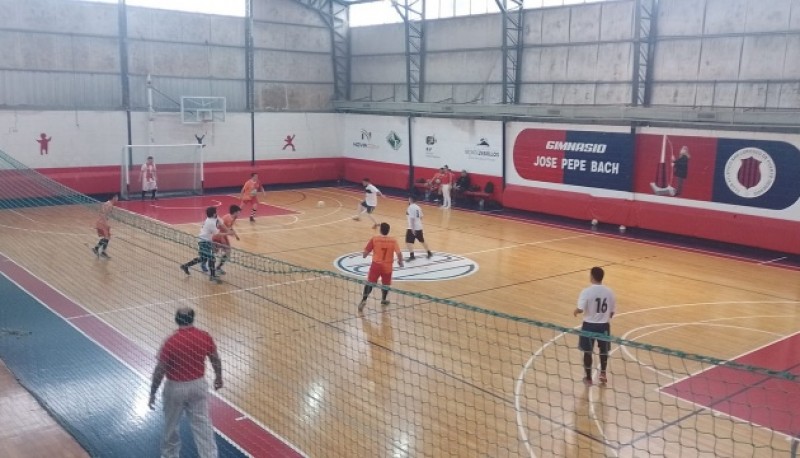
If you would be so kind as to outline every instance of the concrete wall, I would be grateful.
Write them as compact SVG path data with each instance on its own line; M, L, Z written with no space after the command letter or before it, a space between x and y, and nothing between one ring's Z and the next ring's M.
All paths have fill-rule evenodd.
M770 109L800 109L800 8L800 0L662 0L660 5L652 103L656 105L676 105L706 107L724 107Z
M95 109L123 109L117 4L56 0L0 0L0 107L16 108ZM178 111L180 96L226 96L228 111L243 111L247 108L246 85L245 18L240 18L134 7L128 6L128 77L132 110L147 109L146 77L150 74L155 88L154 105L157 111ZM330 33L319 15L291 0L253 0L254 22L255 110L317 111L329 109L333 93L333 84Z
M652 104L670 106L731 107L739 109L800 109L800 0L660 0L653 70ZM0 0L0 107L19 108L111 110L123 108L117 4L56 0ZM597 3L525 10L520 97L522 104L629 105L633 69L635 0L612 0ZM151 74L158 92L154 101L158 111L175 111L181 95L225 96L229 111L246 110L245 19L239 18L128 7L128 59L131 108L138 111L146 109L146 75ZM255 110L317 111L330 109L333 92L331 36L319 14L293 0L254 0ZM427 22L424 100L495 104L502 101L502 22L499 13ZM400 23L351 29L351 98L355 100L407 100L404 28Z

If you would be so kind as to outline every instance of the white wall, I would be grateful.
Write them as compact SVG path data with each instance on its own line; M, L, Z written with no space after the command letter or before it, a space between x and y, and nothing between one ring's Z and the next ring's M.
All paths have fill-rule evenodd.
M397 164L409 164L409 139L408 118L402 117L344 114L344 136L341 150L344 157L349 158ZM399 144L395 141L393 147L390 143L389 138L399 139Z
M469 172L501 178L503 170L502 149L502 123L498 121L467 120L432 118L412 118L412 128L413 164L418 167L437 168L447 165L454 171L465 170Z
M0 148L13 157L31 168L69 168L74 167L119 165L121 161L122 148L127 142L125 112L65 111L0 111ZM42 132L52 139L49 144L49 154L41 155L38 140Z

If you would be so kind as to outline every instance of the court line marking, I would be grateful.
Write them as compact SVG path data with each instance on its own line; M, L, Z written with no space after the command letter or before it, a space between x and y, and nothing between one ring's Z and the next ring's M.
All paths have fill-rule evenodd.
M204 210L209 206L197 207L175 207L165 206L154 204L150 204L151 207L160 209L165 210L189 210L196 211ZM210 199L210 202L212 202L214 207L219 207L223 204L221 201L214 199ZM119 207L124 209L129 211L129 209L119 206ZM136 202L134 201L128 201L131 202Z
M596 232L595 235L606 238L638 244L662 247L714 257L734 260L751 264L760 263L756 258L723 253L705 249L685 246L652 240L645 240L612 234ZM490 215L491 217L516 221L524 224L550 227L564 230L580 232L586 232L590 230L576 228L565 225L560 225L552 223L530 221L523 218L507 215ZM789 265L775 263L775 267L780 269L798 271L800 267Z
M531 458L537 457L530 443L526 425L522 422L521 392L526 374L532 364L547 348L551 346L557 341L563 338L567 333L561 332L543 344L534 352L523 366L519 374L515 383L514 394L514 404L515 406L518 431L520 435L520 439L525 445ZM694 303L676 304L636 310L616 314L615 317L625 316L645 312L668 309L687 307L692 307L712 305L725 305L736 304L740 305L749 304L798 304L800 301L795 301L784 300L780 301L725 301ZM581 324L570 329L580 330ZM787 338L796 334L800 334L800 330L796 333L785 337ZM752 350L742 354L744 355L758 350ZM547 418L542 418L547 421L553 423L551 419ZM763 348L772 344L766 344L759 348Z
M10 278L5 272L0 271L3 276L16 286L86 337L100 348L127 367L145 381L150 381L149 376L136 370L129 364L121 359L114 353L79 328L72 322L72 318L66 318L46 304L35 295ZM211 395L240 412L251 421L262 429L305 458L309 458L307 454L301 450L294 444L275 432L257 419L246 413L246 411L216 392L210 392ZM66 294L9 257L4 252L0 251L0 257L26 272L32 277L80 308L86 310L86 308ZM127 335L121 332L115 327L102 318L91 313L81 318L94 318L100 321L118 334L130 340ZM214 427L216 432L245 455L253 457L247 452L237 443ZM144 350L154 350L153 348L145 345ZM134 341L141 348L143 344Z
M104 315L108 315L119 312L125 312L143 309L155 306L159 306L171 304L175 304L188 301L193 301L215 297L244 293L294 284L303 282L316 281L325 277L317 277L274 284L258 286L250 288L241 288L217 293L194 296L166 301L154 302L99 312L93 312L75 317L81 318Z
M124 366L141 379L146 382L150 379L147 375L140 372L81 329L70 319L68 319L53 309L36 295L15 281L5 272L0 272L0 274L22 291L71 327ZM9 258L7 258L11 263L25 271L38 281L40 281L68 300L73 302L77 305L78 303L73 301L59 290L54 288L48 283L32 273L25 268ZM244 455L251 458L254 456L246 451L237 443L216 427L213 430ZM303 452L296 449L292 443L288 442L281 436L273 434L269 429L264 429L275 437L283 442L302 456L307 457ZM215 392L210 392L211 395L232 406L237 410L241 411L238 407L222 398ZM98 317L96 318L119 333L114 327ZM0 252L0 255L5 255Z
M11 212L23 218L38 224L40 222L28 216L16 210L12 209L10 209Z
M677 327L694 325L724 327L734 328L775 335L781 338L761 346L762 349L777 342L789 338L798 333L787 336L771 331L741 326L719 324L714 322L736 319L769 318L794 318L794 315L748 315L737 317L729 317L682 323L661 323L642 326L635 329L640 329L653 327L665 324L670 326L666 330L672 329ZM658 386L655 391L662 395L687 403L701 411L707 411L713 416L723 416L737 420L744 424L748 424L783 437L788 441L795 440L793 436L758 423L729 413L724 411L716 410L713 406L701 404L690 400L664 391L663 389L680 382L674 381L664 386ZM664 428L656 428L657 431L673 426L691 416L700 412L690 412L664 425ZM639 359L631 356L631 360L652 371L660 373L646 364L642 364ZM658 329L639 336L643 337L663 330ZM714 365L695 374L699 374L718 366ZM744 392L756 385L751 385L740 390ZM686 380L695 375L680 378L681 381ZM662 373L665 377L674 379L676 378ZM732 361L742 356L739 356L726 361ZM623 446L630 446L636 440ZM743 356L757 350L741 354ZM650 434L646 431L645 436ZM627 354L627 350L622 351Z
M762 265L769 264L781 261L787 259L788 256L782 256L784 257L779 257L771 260L760 262L758 263Z

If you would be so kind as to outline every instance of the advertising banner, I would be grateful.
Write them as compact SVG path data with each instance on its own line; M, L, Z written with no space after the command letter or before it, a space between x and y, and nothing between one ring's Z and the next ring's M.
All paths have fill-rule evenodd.
M509 183L530 186L535 182L559 184L616 191L632 191L634 136L628 132L574 130L561 128L521 127L513 138L511 157L513 172L509 174Z
M409 155L408 119L404 117L376 116L372 115L356 115L346 114L344 121L343 156L349 158L380 162L396 164L409 164Z
M502 123L497 121L427 118L413 118L412 123L413 165L417 167L437 169L447 164L454 171L465 170L470 173L496 177L501 177L503 170L502 147Z
M771 210L783 210L796 204L800 198L800 150L793 144L779 140L704 137L662 133L637 135L637 146L635 192L642 194Z

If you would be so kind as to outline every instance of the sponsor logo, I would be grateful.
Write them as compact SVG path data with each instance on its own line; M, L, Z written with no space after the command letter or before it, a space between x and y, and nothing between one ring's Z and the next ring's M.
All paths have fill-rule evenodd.
M402 140L398 134L394 131L389 131L391 132L387 135L386 139L391 148L395 150L399 150L402 145Z
M607 144L558 141L551 140L546 142L545 149L548 150L567 151L591 153L597 153L601 154L606 152L607 148Z
M353 142L353 146L357 148L362 148L375 149L379 147L370 141L372 137L372 132L365 129L361 129L361 137L360 141Z
M393 281L440 281L461 278L471 275L478 271L478 264L474 261L465 257L453 254L437 252L431 259L427 259L425 255L420 253L415 261L406 262L404 268L395 267L392 277ZM371 264L371 257L363 258L361 252L342 255L333 262L338 271L361 278L366 278Z
M464 151L468 159L477 160L493 160L501 157L500 150L492 148L486 138L481 137L475 148L466 148Z
M439 155L435 151L434 145L438 142L435 135L428 135L425 139L426 146L425 149L425 154L427 158L434 159L440 159Z
M725 165L724 172L725 181L729 189L735 194L744 198L757 198L768 192L775 183L777 168L773 159L766 151L753 147L748 147L736 151L728 160Z

